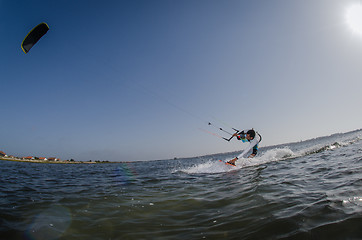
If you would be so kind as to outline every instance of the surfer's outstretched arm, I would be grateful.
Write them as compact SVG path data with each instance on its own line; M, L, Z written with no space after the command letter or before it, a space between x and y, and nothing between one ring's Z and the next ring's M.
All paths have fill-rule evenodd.
M259 139L255 138L252 140L251 140L249 145L243 152L233 159L228 162L229 163L235 165L235 162L240 158L244 158L249 151L253 149L252 155L251 153L248 158L252 158L256 156L257 152L257 148L255 148L259 142Z
M245 157L247 153L251 150L259 143L258 139L254 138L255 139L251 140L249 145L242 153L237 156L238 159L241 158ZM250 156L249 154L249 158L254 157L256 154L257 153L253 151L253 152Z

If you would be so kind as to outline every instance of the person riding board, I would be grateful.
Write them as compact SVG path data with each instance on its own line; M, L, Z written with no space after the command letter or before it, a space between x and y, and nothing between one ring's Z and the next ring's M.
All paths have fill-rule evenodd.
M246 130L241 131L243 132L238 132L232 135L235 137L236 136L238 140L242 140L244 142L248 142L250 143L248 147L239 155L233 159L227 162L230 164L235 165L235 162L240 158L241 158L245 157L250 150L252 150L252 152L248 157L248 158L252 158L256 156L258 149L258 145L261 141L262 138L261 135L252 129L247 131Z

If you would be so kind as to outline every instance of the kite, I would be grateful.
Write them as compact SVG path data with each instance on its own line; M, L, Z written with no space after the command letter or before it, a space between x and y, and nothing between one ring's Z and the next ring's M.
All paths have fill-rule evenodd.
M40 39L42 37L46 34L49 29L49 27L45 22L41 23L31 30L24 39L21 45L21 47L24 52L24 53L28 53L29 51Z

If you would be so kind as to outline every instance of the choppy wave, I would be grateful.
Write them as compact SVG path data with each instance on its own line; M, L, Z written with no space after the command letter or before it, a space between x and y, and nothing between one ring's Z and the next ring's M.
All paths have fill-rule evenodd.
M360 137L355 137L351 139L349 139L338 141L334 141L333 143L321 144L317 144L307 148L301 150L296 153L297 156L303 156L315 154L320 153L326 151L337 149L341 147L344 147L357 142L361 140Z
M315 139L307 142L292 143L277 147L261 148L257 157L252 159L240 159L236 167L226 165L218 160L228 161L234 153L178 160L153 161L118 164L66 165L54 165L0 161L0 239L67 239L266 239L362 239L362 231L360 226L362 219L362 166L362 143L358 132Z

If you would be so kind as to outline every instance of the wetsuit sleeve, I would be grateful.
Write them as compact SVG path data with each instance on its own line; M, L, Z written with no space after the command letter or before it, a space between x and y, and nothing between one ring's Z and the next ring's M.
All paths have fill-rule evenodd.
M257 138L254 138L250 143L248 147L237 157L240 158L244 158L247 153L256 146L259 142Z

